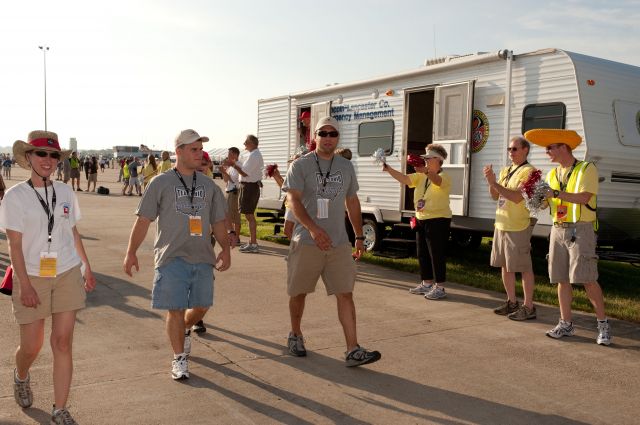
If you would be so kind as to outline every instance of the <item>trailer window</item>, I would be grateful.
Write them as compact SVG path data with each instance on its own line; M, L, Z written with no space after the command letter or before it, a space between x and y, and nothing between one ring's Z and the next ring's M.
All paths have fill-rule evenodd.
M522 134L529 130L542 128L545 129L565 129L566 113L566 106L560 102L554 103L526 105L523 111L522 126Z
M361 156L366 156L371 155L379 148L383 148L386 154L391 154L393 148L394 120L385 120L383 121L364 122L359 125L358 134L358 154Z

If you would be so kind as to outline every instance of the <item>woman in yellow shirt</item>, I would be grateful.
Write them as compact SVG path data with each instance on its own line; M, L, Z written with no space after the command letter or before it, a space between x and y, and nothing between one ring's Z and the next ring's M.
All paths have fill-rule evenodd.
M426 299L435 300L446 297L444 286L446 279L446 250L449 237L452 214L449 203L451 180L447 173L442 171L442 165L447 156L447 152L443 146L436 144L431 144L426 147L426 154L422 156L426 162L425 166L415 167L416 173L406 175L384 164L382 171L386 171L399 182L415 189L414 194L414 202L416 222L416 234L417 254L420 268L421 282L417 287L411 289L409 293L424 295Z
M159 169L156 163L155 158L152 154L149 154L147 160L147 164L143 167L142 171L143 181L143 191L144 191L153 178L159 173Z

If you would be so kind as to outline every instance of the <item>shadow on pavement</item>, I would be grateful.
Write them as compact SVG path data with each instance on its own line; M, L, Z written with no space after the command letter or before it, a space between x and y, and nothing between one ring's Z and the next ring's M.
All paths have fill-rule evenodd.
M103 305L107 305L128 314L138 318L156 318L164 320L162 315L150 310L150 308L136 305L137 300L128 300L129 297L137 297L144 300L149 306L151 295L151 291L134 283L108 275L99 273L93 273L98 283L95 290L96 296L87 297L87 307Z
M496 417L508 419L509 424L529 424L534 423L557 424L583 424L585 423L556 415L547 415L497 403L486 400L433 387L393 375L379 372L366 368L346 368L344 362L315 352L310 352L307 358L295 358L288 356L275 356L269 352L234 341L224 340L225 342L258 356L290 366L300 371L330 382L363 391L421 409L429 409L463 421L480 424L494 424ZM226 333L258 345L284 350L283 346L269 341L213 326L209 326L213 330ZM296 395L291 401L304 408L310 408L307 400ZM222 367L205 360L201 364L215 368ZM268 389L273 387L258 381L256 385ZM284 391L276 387L274 395L279 396ZM441 418L433 418L423 415L428 419L443 423ZM322 410L320 414L326 415L326 411Z

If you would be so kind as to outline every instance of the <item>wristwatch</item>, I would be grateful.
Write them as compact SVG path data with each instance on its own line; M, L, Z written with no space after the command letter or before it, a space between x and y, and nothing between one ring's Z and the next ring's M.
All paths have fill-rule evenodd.
M553 190L553 198L558 198L560 193L560 191L558 190Z

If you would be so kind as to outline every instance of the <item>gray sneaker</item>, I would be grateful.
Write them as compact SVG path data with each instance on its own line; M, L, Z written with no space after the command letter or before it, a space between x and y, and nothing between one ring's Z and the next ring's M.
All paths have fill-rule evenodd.
M290 354L297 357L302 357L307 355L306 350L304 344L304 340L302 335L294 335L293 333L289 333L288 338L288 350Z
M17 372L14 368L14 394L15 400L18 405L23 408L29 408L33 403L33 395L30 386L30 375L28 374L26 381L19 381L17 376Z
M599 333L596 342L600 345L605 345L607 346L611 344L610 324L606 321L602 322L598 321L597 329Z
M50 422L50 425L77 425L77 422L73 419L68 410L64 408L60 409L56 409L54 405Z
M520 306L519 302L517 300L514 304L508 300L507 299L504 303L493 310L495 314L502 315L508 315L518 310Z
M531 320L536 318L536 309L534 305L531 310L527 306L523 305L514 312L507 315L508 318L515 321L520 321Z
M258 244L248 244L239 248L239 252L246 253L259 253L259 248Z
M423 280L419 285L414 288L412 288L408 291L412 294L424 295L426 294L432 289L433 285L432 283L425 283Z
M349 352L345 354L346 367L353 367L372 363L377 361L381 359L381 353L377 351L369 351L362 347L358 346L356 348Z
M567 336L571 336L575 334L575 330L571 322L567 322L561 319L560 319L557 325L552 329L546 332L546 335L552 338L558 339Z
M424 295L425 298L431 300L436 300L441 299L446 297L445 289L443 287L439 286L434 286L429 292Z

